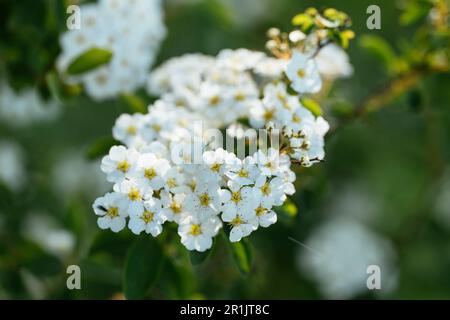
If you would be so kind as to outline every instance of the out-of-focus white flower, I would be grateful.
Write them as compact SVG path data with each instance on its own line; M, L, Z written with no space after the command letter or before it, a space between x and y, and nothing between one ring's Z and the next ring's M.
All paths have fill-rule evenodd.
M24 156L23 151L20 146L11 141L5 140L0 140L0 182L13 191L19 191L23 186L26 180L26 175L24 163Z
M60 106L54 101L44 101L36 90L32 88L24 89L16 93L4 82L0 84L0 121L12 127L20 127L32 124L32 123L45 122L53 120L60 114Z
M82 152L71 150L64 153L59 157L56 160L51 172L52 182L55 192L65 195L67 197L74 196L81 194L90 196L94 193L104 193L110 190L110 185L103 178L103 174L100 168L100 161L95 161L93 162L86 160L85 156Z
M36 212L34 212L29 214L24 222L22 233L24 237L38 244L43 249L50 253L63 258L69 255L73 251L75 244L75 239L72 233L62 228L47 214Z
M315 60L302 53L298 51L294 51L291 59L286 67L286 74L289 79L292 83L291 85L293 89L299 93L316 93L321 89L322 85L322 81Z
M353 68L350 63L348 55L343 49L338 46L334 44L329 44L321 49L315 57L318 69L321 75L327 79L332 80L339 78L343 78L350 77L353 73Z
M395 255L392 247L389 242L358 222L348 218L336 218L328 222L317 230L307 239L306 244L311 251L301 251L298 257L299 265L304 272L317 282L322 293L326 298L345 299L368 292L367 283L368 276L367 271L368 266L377 265L381 271L381 294L390 292L395 287L397 278L397 271L394 264Z
M57 61L57 68L62 75L70 63L78 56L87 50L94 47L107 49L113 52L113 57L106 65L78 76L66 76L69 82L81 83L85 85L87 93L94 99L101 100L113 97L122 92L133 91L144 84L150 67L154 61L160 44L166 33L166 29L163 23L163 14L160 0L100 0L97 4L85 4L81 6L81 28L68 31L62 35L60 40L62 52Z

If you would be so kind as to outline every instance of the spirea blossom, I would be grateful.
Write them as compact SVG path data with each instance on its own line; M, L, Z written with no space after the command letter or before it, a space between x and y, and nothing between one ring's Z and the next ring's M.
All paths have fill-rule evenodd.
M204 251L212 247L213 238L224 228L231 242L239 241L262 227L266 228L277 222L276 207L282 205L295 191L295 174L291 168L294 163L309 166L324 159L324 136L328 129L328 123L321 117L317 117L300 103L301 95L306 92L318 92L322 83L315 61L298 53L289 60L272 58L263 53L245 49L221 50L216 57L199 54L190 54L170 59L154 70L148 78L149 94L160 97L148 109L146 114L123 114L116 121L112 131L114 138L124 145L112 147L102 161L101 168L114 191L98 199L93 205L100 228L118 231L128 226L135 235L144 232L154 237L162 233L166 223L177 224L181 243L189 250ZM242 140L250 130L263 129L270 133L279 131L279 145L273 140L266 146L257 143L256 132L253 141L257 144L256 148L241 155L238 149L223 147L221 131Z
M110 50L113 54L112 59L106 64L81 75L66 77L68 82L82 83L85 87L87 94L93 98L99 100L113 97L122 92L133 91L144 84L150 67L154 62L160 43L165 36L166 30L163 21L163 14L160 0L99 0L98 3L86 4L82 5L80 13L81 25L80 29L75 29L68 31L61 36L60 40L62 52L57 61L57 68L62 75L71 62L82 53L94 47Z

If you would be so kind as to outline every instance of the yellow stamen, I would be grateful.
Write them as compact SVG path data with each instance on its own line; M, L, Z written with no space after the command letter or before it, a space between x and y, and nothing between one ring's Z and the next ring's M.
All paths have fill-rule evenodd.
M153 221L154 215L154 213L150 211L147 211L146 209L142 215L141 219L146 223L148 223L152 221Z
M270 194L270 186L268 182L266 182L261 188L262 193L267 196L268 195Z
M167 185L170 187L168 188L173 188L177 186L178 186L178 185L175 178L171 178L167 179Z
M182 206L174 201L170 204L170 208L174 214L179 214L181 212L182 208Z
M248 178L249 176L249 172L243 169L240 169L237 173L239 177L244 178Z
M237 192L233 192L231 195L231 201L235 202L236 204L242 200L240 192L239 191Z
M134 126L132 125L127 128L127 133L130 135L136 135L137 131L137 128Z
M117 207L111 207L107 209L107 214L110 218L114 218L118 216L119 216L119 211Z
M301 78L304 78L306 74L304 70L300 69L297 71L297 75Z
M217 163L214 163L210 168L211 170L215 172L219 172L221 168L221 164Z
M243 223L242 219L238 216L236 216L230 223L231 225L235 227L236 226L238 226Z
M189 232L191 235L196 236L200 235L202 232L201 225L197 224L192 224Z
M141 200L141 196L138 189L133 187L128 194L129 199L132 201L137 201Z
M120 161L117 165L117 170L122 171L124 173L126 173L128 170L130 166L130 165L125 159L124 161Z
M259 207L255 209L256 216L260 217L261 216L267 212L267 209L262 207Z
M209 101L209 102L212 106L216 106L218 105L220 101L220 97L218 95L214 95L216 96L211 97Z
M145 168L144 174L145 178L149 179L150 180L151 180L157 176L156 172L154 168L147 168L146 170Z
M210 204L211 200L211 199L207 193L206 193L199 195L200 204L203 206L208 206Z

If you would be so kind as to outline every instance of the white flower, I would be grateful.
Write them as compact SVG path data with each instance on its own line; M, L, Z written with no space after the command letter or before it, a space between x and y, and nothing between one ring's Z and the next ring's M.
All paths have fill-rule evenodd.
M164 176L165 182L166 182L164 186L165 190L178 194L179 193L188 192L189 188L186 184L186 178L183 173L182 173L178 167L172 167L166 172Z
M283 155L280 155L279 151L273 148L269 148L265 154L261 149L256 152L253 156L257 163L261 173L261 175L268 176L279 175L284 168L289 167L290 163L289 159Z
M127 201L125 201L125 196L119 193L112 193L108 193L101 197L96 199L93 205L94 213L99 216L97 222L98 226L102 229L110 229L114 232L119 232L125 227L126 223L126 217L128 216L127 205Z
M255 73L256 73L264 77L273 78L279 78L285 70L286 66L286 61L281 59L278 59L270 57L266 57L257 63L254 68Z
M345 78L351 76L353 73L353 68L349 61L348 54L341 48L335 44L329 44L321 49L318 54L314 58L317 64L318 69L321 75L328 79L333 80L337 78Z
M218 214L221 207L221 199L219 194L220 190L219 185L214 182L205 182L195 187L195 191L188 195L186 199L186 207L190 212L194 212L202 218L204 217Z
M167 172L170 168L169 162L165 159L161 159L157 158L154 154L150 153L141 153L137 161L136 165L130 174L130 176L145 184L146 182L154 190L158 190L164 187L165 181L163 177Z
M229 167L225 174L228 178L232 180L234 184L241 186L254 184L257 179L259 175L259 171L255 161L252 157L246 157L244 160L236 159Z
M258 62L265 58L265 54L261 52L253 51L243 48L234 50L230 49L225 49L220 52L217 57L219 66L223 66L240 71L251 69L256 66Z
M173 221L178 223L182 217L186 212L185 206L185 202L186 194L182 193L172 195L171 193L163 191L161 194L161 198L163 206L162 214L166 217L167 221Z
M260 198L261 199L261 203L264 207L269 208L273 206L277 206L282 205L286 198L284 191L284 183L282 177L277 177L269 179L265 176L260 176L257 180L255 184L255 190Z
M222 220L229 223L231 225L230 240L232 242L240 241L242 237L246 237L253 231L257 229L258 223L255 210L258 205L259 199L254 191L251 187L246 186L240 189L236 186L230 185L231 192L227 190L224 190L222 197L224 203L223 207Z
M139 155L137 151L133 149L128 149L123 146L113 146L110 150L108 155L102 159L101 168L102 171L107 174L107 180L111 182L118 183L124 180L127 175L131 172L132 168L135 164Z
M335 218L319 228L306 240L306 245L314 251L300 251L298 257L299 265L305 273L318 283L320 290L325 298L334 299L347 299L359 294L368 292L367 285L367 268L371 265L376 265L380 267L384 275L381 279L382 293L391 291L396 285L397 273L394 264L395 253L390 243L383 238L352 218Z
M317 68L316 62L311 58L297 51L294 51L293 55L286 68L286 74L289 79L292 83L291 85L294 90L300 93L316 93L321 89L322 83L319 72Z
M166 220L165 216L162 213L161 201L152 197L151 199L145 201L141 211L130 215L130 220L128 226L134 234L140 234L143 230L148 234L150 234L154 237L158 236L162 231L162 225Z
M247 186L242 187L238 184L233 183L233 181L229 181L228 184L230 190L223 189L221 192L221 199L223 204L222 211L223 211L222 218L223 220L228 222L232 220L237 214L241 214L246 217L250 214L255 207L259 204L260 197L258 193L251 187Z
M127 209L130 215L134 215L142 211L144 206L144 202L150 199L153 193L153 189L149 185L142 182L143 181L127 180L122 181L122 182L115 184L113 188L115 192L121 193L125 195L124 200L127 206Z
M229 165L234 162L238 160L234 154L228 152L221 148L214 151L205 151L202 156L204 166L203 164L199 169L200 173L200 179L208 181L209 180L221 180L224 173Z
M257 221L258 225L265 228L277 222L277 216L275 212L269 207L265 207L262 204L255 208L255 214Z
M189 250L194 250L202 252L206 250L211 248L212 244L212 238L217 235L218 232L222 226L222 222L220 220L217 216L201 216L194 214L187 215L181 220L178 229L178 233L181 238L181 243Z
M133 142L138 136L138 130L140 126L140 121L139 117L143 115L135 114L137 115L122 114L116 121L113 130L113 137L117 140L129 146L133 143Z
M0 182L13 191L19 191L23 187L26 180L26 175L24 161L24 156L23 151L20 146L16 144L11 141L4 140L0 140Z
M160 42L165 36L166 32L163 22L163 16L160 0L142 0L124 1L102 0L95 4L82 4L81 28L68 31L61 36L60 40L62 52L57 61L57 69L67 82L84 84L87 94L97 100L101 100L113 97L122 92L131 92L144 84L149 68L155 59ZM67 76L65 73L68 66L78 55L93 47L108 49L113 53L111 60L103 66L77 76Z

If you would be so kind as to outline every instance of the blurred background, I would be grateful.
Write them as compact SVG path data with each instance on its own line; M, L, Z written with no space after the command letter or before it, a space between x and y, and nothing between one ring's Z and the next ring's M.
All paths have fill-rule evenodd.
M279 222L263 232L256 232L249 238L252 251L252 269L248 275L241 275L221 237L208 260L198 266L191 265L185 249L175 243L167 245L164 269L148 297L163 299L218 299L222 298L269 299L363 298L374 299L450 299L450 101L448 62L448 13L445 1L417 0L412 1L254 0L167 0L162 3L167 33L155 53L154 67L171 57L197 52L214 55L224 48L245 48L265 51L266 31L271 27L290 30L292 17L308 7L324 8L332 7L345 12L352 18L356 37L347 50L355 73L349 78L337 80L322 101L322 108L333 129L326 139L326 163L297 170L297 190L289 205L280 209ZM118 234L98 229L92 207L93 200L110 189L100 170L99 161L109 148L114 121L120 114L136 112L136 105L122 97L99 101L73 87L64 88L68 97L60 98L50 80L61 51L59 37L66 29L67 5L87 2L48 0L0 1L0 299L122 299L123 269L128 249L136 238L127 229ZM66 267L73 264L81 266L81 290L68 290L66 286ZM381 290L368 290L366 267L374 263L381 269ZM366 25L368 5L381 7L381 30L369 30ZM371 112L355 115L356 107L365 103L371 105ZM147 104L153 100L140 88L135 95ZM429 65L423 66L424 56L431 59ZM374 102L370 97L383 96Z

